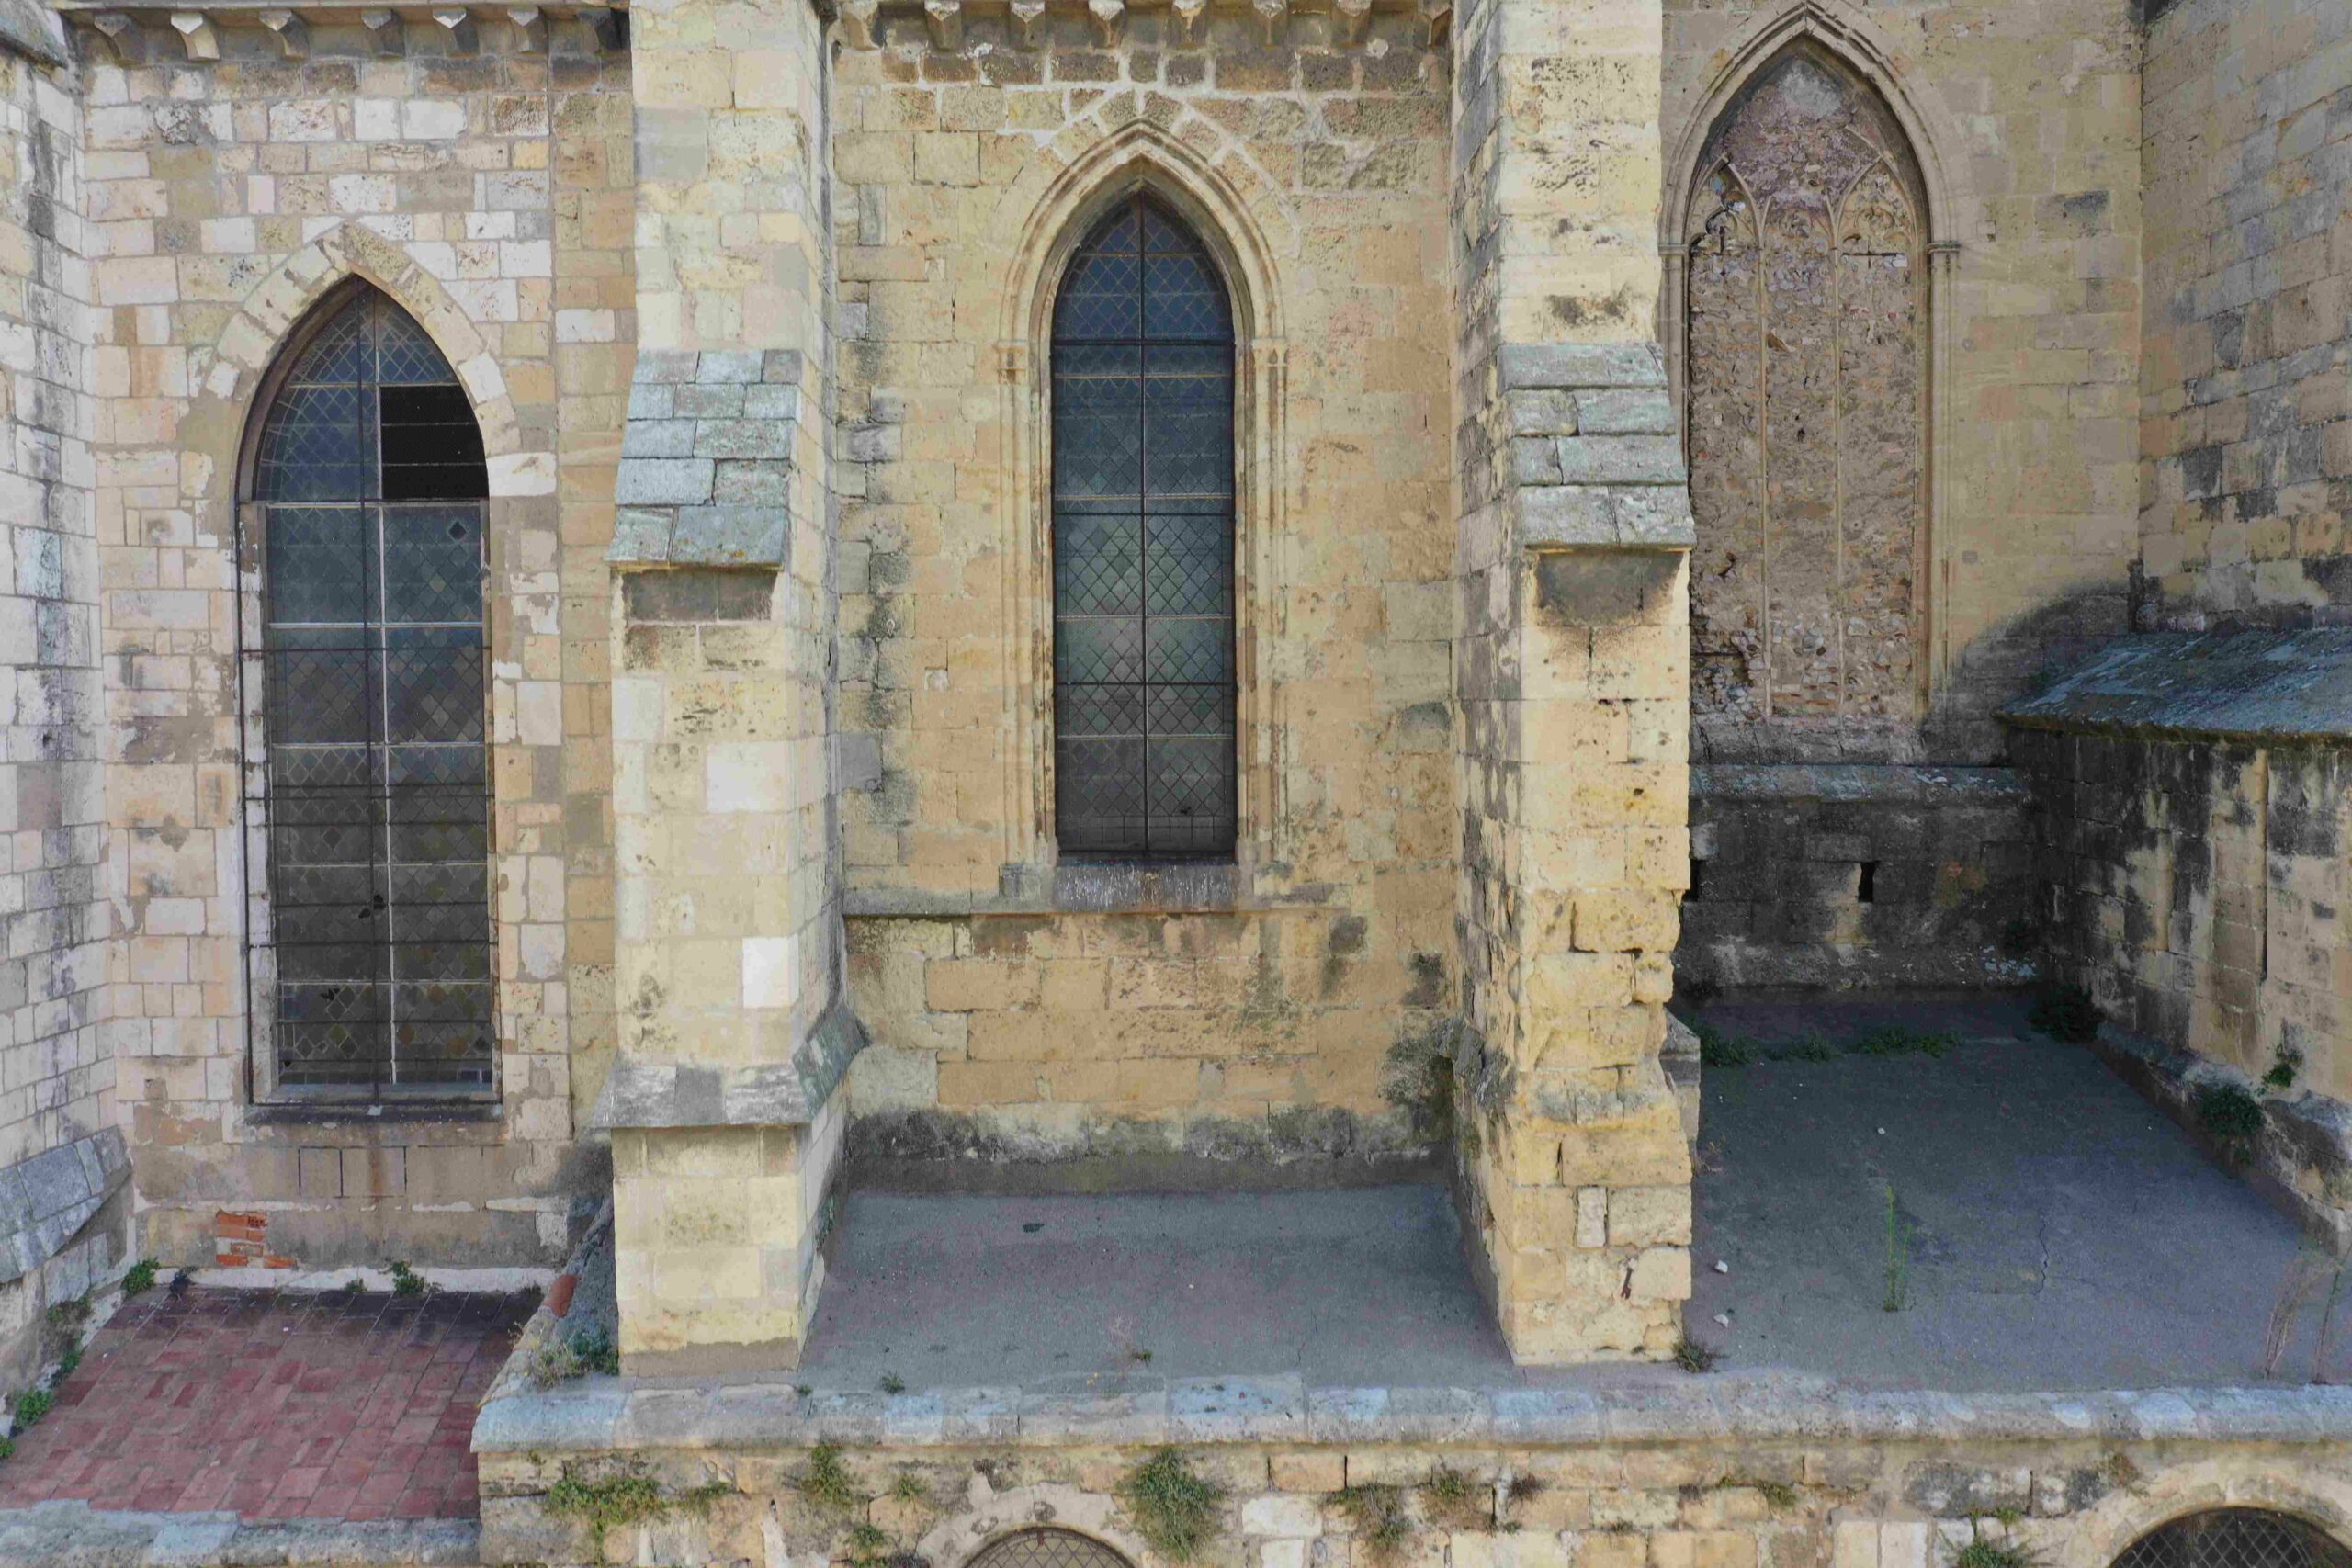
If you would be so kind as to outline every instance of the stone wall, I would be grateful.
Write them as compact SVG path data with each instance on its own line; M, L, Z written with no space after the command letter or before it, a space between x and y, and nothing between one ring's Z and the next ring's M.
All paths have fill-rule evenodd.
M1690 886L1684 894L1676 976L1685 989L1949 989L2027 983L2033 977L2039 944L2039 880L2026 780L2013 769L1870 764L1753 766L1718 764L1692 768Z
M901 1166L959 1151L1001 1159L1250 1160L1261 1169L1413 1152L1413 1129L1381 1090L1385 1054L1426 1032L1452 1008L1450 682L1444 162L1450 57L1442 20L1392 10L1261 13L1050 6L1042 17L886 8L840 57L835 137L845 471L840 660L850 985L872 1042L854 1068L855 1151ZM1227 864L1159 867L1057 863L1052 829L1047 321L1060 261L1109 199L1142 183L1193 224L1226 275L1236 330L1240 842Z
M2343 1538L2352 1478L2322 1437L2326 1417L2255 1415L2245 1436L2208 1437L2197 1396L2168 1395L2162 1439L2130 1399L2089 1394L2036 1420L2037 1397L1980 1403L1934 1395L1880 1402L1910 1416L1908 1432L1852 1406L1802 1432L1761 1400L1737 1415L1652 1393L1659 1410L1611 1408L1613 1437L1550 1438L1532 1395L1513 1434L1486 1427L1466 1391L1442 1390L1409 1405L1334 1404L1316 1435L1276 1436L1293 1418L1248 1404L1175 1419L1182 1463L1221 1491L1193 1560L1214 1568L1381 1568L1393 1562L1436 1568L1951 1568L1975 1541L2064 1568L2104 1568L2141 1534L2200 1507L2271 1507ZM1062 1438L1019 1436L1010 1411L934 1406L928 1435L841 1412L826 1422L840 1473L837 1495L809 1488L810 1453L795 1442L753 1443L777 1418L748 1401L730 1407L723 1427L692 1428L691 1396L668 1413L665 1435L694 1429L710 1447L639 1437L634 1461L670 1497L697 1491L698 1505L594 1537L584 1523L548 1513L547 1490L564 1475L593 1482L617 1461L590 1447L528 1451L496 1437L481 1451L484 1562L778 1563L888 1553L955 1568L1015 1530L1047 1526L1088 1537L1145 1568L1170 1562L1119 1493L1151 1449L1086 1421Z
M105 750L110 893L123 921L109 978L106 1045L136 1155L145 1248L171 1263L551 1263L563 1256L571 1209L591 1177L573 1141L575 1097L593 1093L613 1039L606 540L633 318L628 68L593 18L450 14L456 20L209 20L188 31L153 18L78 37L89 57L85 89L99 563L104 581ZM238 668L239 616L257 625L258 546L249 527L239 557L240 446L266 368L312 303L354 273L384 289L430 333L471 394L487 452L499 1083L492 1103L423 1115L286 1114L253 1103L243 936L247 896L238 698L258 703L260 682Z
M2339 1248L2352 1245L2352 942L2343 913L2352 897L2352 745L2341 698L2352 663L2352 632L2317 628L2300 633L2131 638L2011 713L2022 726L2013 743L2037 795L2039 869L2053 976L2087 990L2113 1029L2176 1057L2135 1048L2124 1069L2233 1162L2244 1166ZM2260 1100L2260 1130L2231 1132L2207 1096L2223 1090Z
M2143 90L2146 292L2140 526L2148 626L2344 620L2352 609L2352 552L2343 524L2352 489L2352 403L2346 367L2352 343L2352 122L2344 94L2352 74L2352 17L2326 0L2191 0L2151 6Z
M1852 79L1857 114L1917 170L1920 357L1900 368L1925 378L1917 434L1925 468L1910 468L1909 434L1854 400L1802 423L1862 420L1884 450L1858 448L1840 458L1840 486L1885 482L1898 467L1919 487L1918 533L1907 564L1881 560L1876 619L1896 641L1871 658L1907 677L1815 694L1814 709L1759 716L1753 701L1713 693L1702 660L1691 754L1702 769L1737 768L1741 787L1694 795L1693 812L1720 844L1714 908L1692 908L1677 970L1701 985L2007 986L2020 975L1998 931L2030 913L2013 879L1969 864L1977 796L1941 797L1928 782L1944 769L2004 761L1997 708L2051 670L2123 629L2134 539L2141 219L2137 28L2127 0L2074 0L2021 9L1999 0L1852 8L1835 4L1747 10L1668 0L1665 73L1667 331L1678 394L1740 373L1692 358L1721 350L1684 315L1701 275L1681 253L1711 205L1701 189L1714 164L1709 139L1748 88L1796 51ZM1830 563L1786 558L1792 549L1825 549L1817 526L1798 521L1771 538L1708 536L1723 480L1696 475L1707 495L1693 570L1700 622L1722 619L1726 593L1787 577L1799 595ZM1866 846L1833 875L1781 836L1789 803L1804 799L1809 833ZM1861 909L1851 867L1878 858L1911 863L1889 891L1902 912ZM1880 779L1816 795L1810 767L1889 766ZM1769 434L1775 454L1803 458L1806 434L1779 421ZM1773 493L1806 483L1802 460L1772 468ZM1737 636L1702 625L1703 653L1735 651ZM1867 616L1841 617L1824 648L1860 637ZM1836 591L1851 595L1854 567L1839 555ZM1900 829L1870 800L1904 800ZM1808 656L1793 647L1772 654L1792 670ZM1752 770L1797 768L1778 781Z
M43 1306L83 1292L119 1263L128 1240L119 1202L94 1224L100 1203L121 1185L120 1135L111 1129L115 1084L99 1033L111 921L102 886L105 793L99 759L98 567L91 447L95 421L86 316L90 288L81 107L54 28L0 27L0 1387L26 1379L39 1357ZM85 1172L77 1150L86 1144L93 1157Z

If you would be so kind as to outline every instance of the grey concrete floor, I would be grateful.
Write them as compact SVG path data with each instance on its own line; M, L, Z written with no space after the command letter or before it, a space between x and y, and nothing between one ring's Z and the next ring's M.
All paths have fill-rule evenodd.
M2335 1269L2303 1249L2291 1224L2202 1154L2085 1051L2033 1038L2007 1005L1928 1004L1888 1016L1964 1037L1947 1055L1757 1064L1706 1073L1696 1225L1698 1290L1688 1318L1695 1337L1722 1353L1719 1376L1799 1374L1865 1388L2036 1391L2308 1382ZM1449 1204L1435 1187L1317 1192L1018 1198L854 1193L797 1380L820 1387L1012 1385L1132 1393L1166 1378L1299 1372L1312 1384L1521 1384L1682 1375L1656 1370L1515 1371L1472 1287ZM1884 1008L1836 1016L1815 1004L1784 1017L1751 1005L1709 1016L1761 1040L1876 1025ZM2312 1279L2274 1373L2265 1371L2266 1325L2301 1269ZM2337 1304L2327 1373L2352 1380L2352 1298ZM1890 1189L1897 1224L1899 1310L1887 1308Z

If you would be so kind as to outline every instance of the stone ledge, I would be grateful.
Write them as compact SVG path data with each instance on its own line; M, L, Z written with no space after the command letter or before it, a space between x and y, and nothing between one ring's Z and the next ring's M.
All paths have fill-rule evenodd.
M1819 1381L1778 1375L1696 1381L1665 1371L1640 1373L1644 1385L1599 1388L1307 1388L1298 1377L1167 1380L1124 1393L1093 1395L1009 1388L945 1389L901 1393L797 1390L787 1384L645 1387L604 1379L561 1393L513 1394L486 1403L473 1430L476 1453L811 1446L820 1442L890 1447L1429 1442L1563 1446L1739 1441L2199 1441L2337 1445L2352 1439L2352 1389L2164 1389L2130 1393L1973 1394L1844 1392Z
M150 1513L93 1509L84 1502L53 1501L0 1512L0 1562L22 1568L143 1568L168 1563L176 1568L258 1568L262 1564L355 1568L434 1568L479 1562L480 1528L475 1520L344 1522L245 1522L231 1512Z
M867 1043L864 1028L844 1001L827 1010L788 1062L726 1066L644 1060L623 1056L615 1061L591 1115L590 1127L600 1129L799 1126L812 1122L827 1103L855 1055Z
M1790 764L1702 764L1690 769L1692 796L1718 800L1786 801L1813 799L1903 805L1921 804L2020 807L2030 801L2030 784L2019 771L2004 767L1962 767L1889 763Z
M842 908L846 919L950 919L972 916L1031 916L1064 913L1237 913L1329 908L1336 891L1329 883L1289 886L1269 895L1253 891L1235 865L1221 863L1194 865L1078 863L1047 868L1018 865L1001 867L999 891L994 894L884 887L845 889Z
M2352 739L2352 627L2314 627L2293 631L2255 631L2233 634L2151 634L2126 637L2105 648L2036 694L2004 708L2000 717L2020 727L2061 731L2079 729L2257 741L2342 743Z

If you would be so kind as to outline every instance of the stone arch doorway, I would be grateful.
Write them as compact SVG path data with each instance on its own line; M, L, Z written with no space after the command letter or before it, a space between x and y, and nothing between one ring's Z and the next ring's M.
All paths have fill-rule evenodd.
M2112 1568L2352 1568L2352 1549L2302 1520L2285 1514L2253 1508L2216 1508L2190 1514L2171 1521L2138 1538L2116 1558Z
M1917 159L1894 115L1869 84L1827 51L1808 40L1792 43L1756 73L1719 116L1699 158L1684 238L1685 432L1698 536L1691 564L1692 707L1698 758L1804 761L1806 730L1910 724L1922 710L1928 489L1928 320L1926 197Z

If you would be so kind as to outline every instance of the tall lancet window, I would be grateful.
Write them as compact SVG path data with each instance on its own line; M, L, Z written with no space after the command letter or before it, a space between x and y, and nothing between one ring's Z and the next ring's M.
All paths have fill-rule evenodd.
M1102 220L1073 255L1056 306L1052 351L1056 828L1064 854L1220 856L1233 852L1237 829L1236 675L1234 621L1234 347L1230 304L1214 260L1184 222L1148 196L1136 193Z
M260 681L259 734L247 748L247 807L266 874L267 902L253 922L254 1001L266 1090L372 1096L485 1091L494 1081L493 966L488 892L489 800L483 595L486 476L482 441L464 388L421 326L381 293L356 285L322 310L268 397L251 472L263 591L259 647L246 650L247 679Z

